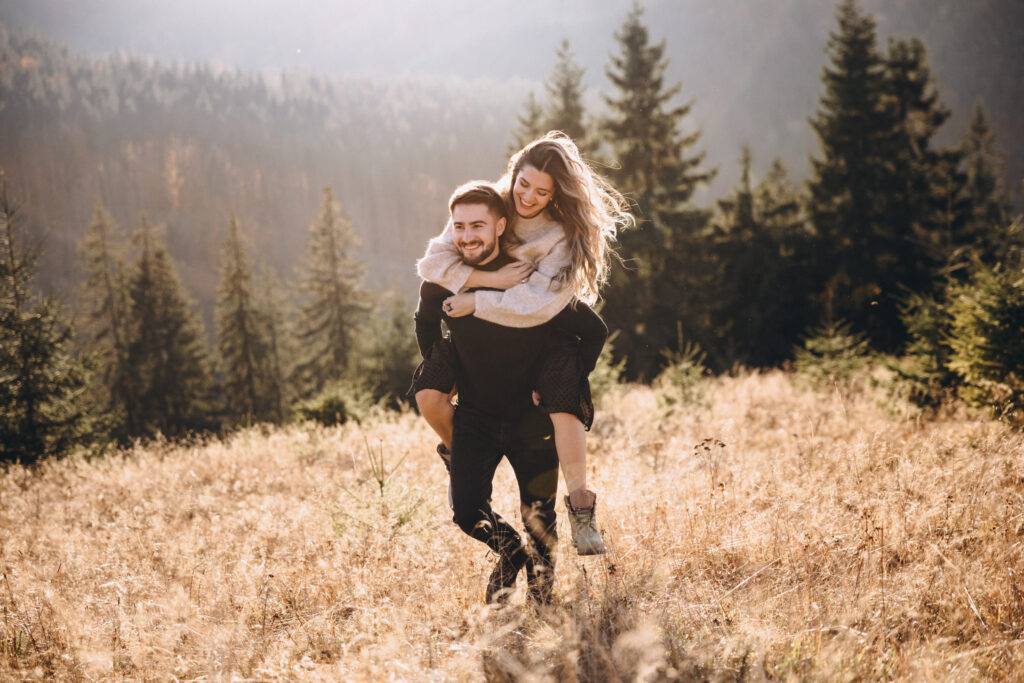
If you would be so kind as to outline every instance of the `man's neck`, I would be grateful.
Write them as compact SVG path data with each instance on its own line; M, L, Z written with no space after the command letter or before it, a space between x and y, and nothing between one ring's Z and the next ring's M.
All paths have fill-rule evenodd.
M476 264L476 267L483 266L491 262L499 256L500 252L500 247L497 243L492 253L487 257L481 261Z

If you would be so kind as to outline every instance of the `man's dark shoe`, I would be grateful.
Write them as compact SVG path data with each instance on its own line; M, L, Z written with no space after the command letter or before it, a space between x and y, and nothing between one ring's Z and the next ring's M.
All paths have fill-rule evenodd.
M486 604L507 604L515 586L517 576L520 570L526 562L526 554L520 551L514 558L504 555L499 556L498 560L488 580L485 596Z
M526 562L526 572L528 584L527 596L530 601L539 605L551 605L554 587L554 559L550 557L546 559L535 555Z

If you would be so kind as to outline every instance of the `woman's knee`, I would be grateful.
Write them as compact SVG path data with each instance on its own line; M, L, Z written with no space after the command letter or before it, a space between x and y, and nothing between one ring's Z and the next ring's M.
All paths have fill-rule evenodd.
M578 416L572 413L559 413L551 412L549 416L553 424L557 426L566 425L564 426L574 427L578 424L582 429L583 425Z
M415 394L415 399L418 407L421 413L427 413L436 414L446 409L451 407L447 394L435 389L422 389Z

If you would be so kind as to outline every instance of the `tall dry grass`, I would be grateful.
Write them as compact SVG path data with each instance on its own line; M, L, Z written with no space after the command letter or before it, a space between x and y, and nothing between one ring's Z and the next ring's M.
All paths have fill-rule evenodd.
M48 462L32 471L15 466L0 476L0 678L88 680L460 680L1011 679L1024 677L1024 436L1001 425L954 411L926 421L872 388L816 390L777 372L706 381L704 407L665 407L654 388L624 387L606 398L590 438L593 487L599 491L600 518L613 552L602 559L574 556L562 518L556 604L540 610L525 604L522 586L508 609L487 610L480 603L492 558L448 521L443 473L428 429L413 414L385 414L358 427L251 429L226 440L188 445L150 444L113 457ZM494 506L510 516L517 508L510 470L501 467Z

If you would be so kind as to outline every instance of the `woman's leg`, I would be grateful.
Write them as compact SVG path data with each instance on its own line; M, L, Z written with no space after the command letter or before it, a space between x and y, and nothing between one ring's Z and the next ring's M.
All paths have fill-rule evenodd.
M586 431L583 424L576 415L569 413L551 413L550 417L553 424L556 447L560 464L571 504L575 507L589 508L594 505L595 494L587 489L586 474Z
M453 427L454 407L451 402L450 394L434 389L422 389L415 394L417 405L422 415L434 431L438 434L449 453L451 449Z
M595 519L596 505L596 494L586 488L586 441L584 424L572 413L550 413L553 426L558 457L569 494L566 499L573 541L579 555L593 555L608 552L597 528Z

